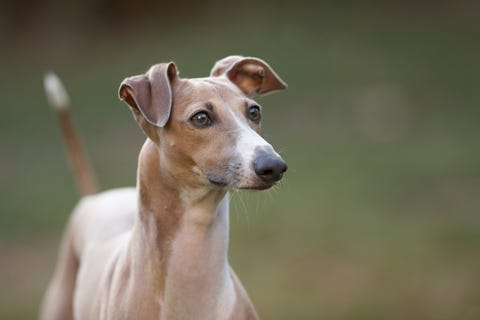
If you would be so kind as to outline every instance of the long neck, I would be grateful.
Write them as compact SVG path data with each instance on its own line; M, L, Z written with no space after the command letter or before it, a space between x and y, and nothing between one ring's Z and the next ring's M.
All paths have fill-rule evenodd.
M157 146L147 140L140 154L138 180L139 213L132 239L133 266L133 273L149 282L149 291L162 300L161 309L162 318L169 318L173 315L177 319L200 318L211 318L219 308L224 308L230 303L224 300L224 293L232 288L227 258L229 226L228 197L225 191L217 189L189 189L185 186L180 187L176 179L163 169Z

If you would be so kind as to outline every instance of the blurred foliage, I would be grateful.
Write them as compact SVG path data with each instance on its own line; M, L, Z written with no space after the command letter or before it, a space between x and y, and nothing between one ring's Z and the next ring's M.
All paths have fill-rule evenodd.
M480 200L479 93L480 78L479 5L463 1L367 1L363 2L253 1L231 2L214 0L173 2L92 0L71 2L45 1L5 1L0 4L0 89L3 105L0 121L1 169L0 212L0 246L1 262L0 319L33 319L43 291L51 273L60 236L68 214L78 198L63 152L55 117L46 105L41 81L43 73L51 67L60 74L70 92L73 105L72 112L104 189L135 184L136 157L144 138L124 105L116 98L117 86L124 77L144 72L152 63L175 60L183 77L206 76L216 60L231 54L253 55L267 60L289 85L289 90L259 99L264 108L264 136L275 145L290 165L285 181L274 191L259 193L234 193L232 204L231 261L264 319L478 319L480 315Z

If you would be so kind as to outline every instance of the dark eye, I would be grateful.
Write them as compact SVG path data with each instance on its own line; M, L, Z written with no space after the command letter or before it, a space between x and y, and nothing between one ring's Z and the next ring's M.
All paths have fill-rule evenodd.
M190 119L191 123L196 127L199 128L203 128L207 127L211 125L211 120L209 116L206 112L201 111L193 115Z
M248 110L248 118L252 121L256 123L258 123L261 119L261 115L260 108L257 106L251 106Z

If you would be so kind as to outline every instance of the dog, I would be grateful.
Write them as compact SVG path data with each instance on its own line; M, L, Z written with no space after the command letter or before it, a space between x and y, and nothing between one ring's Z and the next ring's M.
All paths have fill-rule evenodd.
M63 236L56 268L41 307L40 318L44 320L69 319L257 319L258 315L242 284L230 266L227 257L229 228L229 190L267 190L281 180L287 168L285 161L259 134L262 119L261 108L252 97L287 88L286 84L264 60L252 57L230 56L216 62L209 77L185 79L179 77L175 62L155 64L144 74L126 78L120 85L119 96L130 108L136 121L147 137L139 156L136 188L117 189L96 193L89 173L82 183L84 196L74 209ZM46 81L47 95L65 122L68 103L67 95L59 81L51 77ZM72 135L71 123L67 121L63 126ZM82 165L77 172L89 171L88 166ZM70 152L81 147L74 142ZM78 151L72 158L84 157Z

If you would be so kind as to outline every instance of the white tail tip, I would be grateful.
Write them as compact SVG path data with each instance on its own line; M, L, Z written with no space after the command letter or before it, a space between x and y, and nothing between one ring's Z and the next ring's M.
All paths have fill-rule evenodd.
M51 72L47 72L44 77L44 85L47 98L48 102L52 105L53 108L58 109L64 109L68 108L69 104L69 97L64 86L59 78L55 73Z

